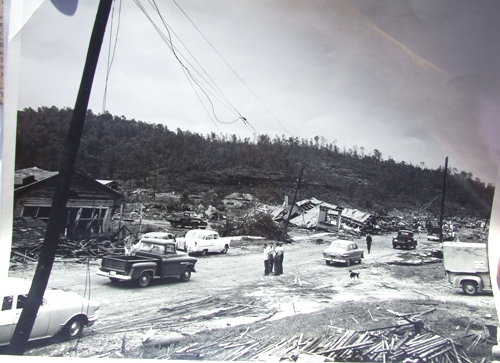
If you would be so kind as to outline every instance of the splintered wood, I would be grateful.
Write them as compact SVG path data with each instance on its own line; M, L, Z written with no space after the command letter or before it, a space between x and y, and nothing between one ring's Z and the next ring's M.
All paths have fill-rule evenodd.
M273 362L285 361L298 362L306 361L321 362L351 362L356 361L417 363L421 362L442 363L472 363L462 346L448 339L434 333L419 333L411 322L384 328L361 331L350 330L326 337L313 337L305 340L303 334L287 339L276 340L270 339L264 342L254 339L239 343L218 344L217 358L223 360L243 360ZM181 354L188 352L202 356L208 353L198 346L193 346L188 349L182 348L176 353Z

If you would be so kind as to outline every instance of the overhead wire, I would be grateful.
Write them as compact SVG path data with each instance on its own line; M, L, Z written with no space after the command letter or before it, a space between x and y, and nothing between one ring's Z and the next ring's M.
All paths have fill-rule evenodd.
M224 58L217 50L190 18L187 14L179 5L176 0L172 0L174 3L186 17L191 23L194 27L207 42L217 54L230 69L254 97L274 119L290 136L291 134L286 128L278 119L260 99L239 75Z
M193 82L196 82L194 78L190 74L187 69L177 55L175 48L168 37L163 33L155 23L141 3L137 0L133 0L136 4L146 16L153 26L162 39L173 53L176 58L180 64L183 71L185 75L203 107L204 107L209 117L220 132L220 130L216 124L214 119L202 101L197 90L193 85ZM200 89L202 89L200 83L196 83Z
M172 32L181 43L188 51L192 58L196 60L193 54L187 48L177 35L164 19L159 8L154 0L149 0L149 2L160 18L167 32L168 36L164 34L149 14L143 5L139 0L133 0L148 19L162 39L175 56L189 82L213 123L217 126L216 122L224 124L231 124L241 120L248 128L250 123L238 111L231 103L203 68L197 60L196 62L204 72L209 77L211 82L207 81L180 51L173 45L171 32ZM221 121L218 117L213 103L209 94L220 102L237 115L237 119L230 122ZM204 95L210 105L211 113L201 99L201 97L194 84L195 84ZM191 71L186 64L190 65L194 71L204 83L202 83ZM181 60L181 56L186 63ZM212 91L206 87L211 87Z
M106 105L107 97L107 93L109 77L116 52L116 49L118 40L118 36L120 27L122 0L120 0L118 11L118 16L117 25L113 50L111 51L113 32L113 27L115 8L115 2L113 2L113 6L111 15L110 30L110 36L108 48L108 55L107 62L105 83L103 101L102 109L102 113L104 114Z

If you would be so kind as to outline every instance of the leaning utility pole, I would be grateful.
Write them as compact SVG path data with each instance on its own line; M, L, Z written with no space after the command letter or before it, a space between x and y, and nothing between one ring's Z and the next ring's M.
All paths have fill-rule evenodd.
M72 115L59 171L46 231L34 277L23 309L6 354L17 355L23 355L48 283L60 237L64 225L67 203L71 180L74 170L89 100L94 77L110 11L113 0L100 0L90 41L79 90Z
M286 235L289 222L292 211L295 204L298 190L300 186L302 175L304 170L306 166L306 163L304 162L301 169L299 176L297 185L294 196L292 202L290 210L285 221L284 232L283 230L282 238L281 238L284 242L286 239Z
M445 160L444 175L443 179L442 196L441 204L440 219L440 236L439 241L443 243L443 228L444 210L446 186L447 170L448 162L448 158L447 156Z

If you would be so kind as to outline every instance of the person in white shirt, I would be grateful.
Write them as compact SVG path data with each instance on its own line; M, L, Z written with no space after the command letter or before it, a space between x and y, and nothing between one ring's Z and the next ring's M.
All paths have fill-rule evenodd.
M266 243L264 246L263 256L265 271L264 270L264 275L269 275L270 272L269 267L269 254L270 250Z

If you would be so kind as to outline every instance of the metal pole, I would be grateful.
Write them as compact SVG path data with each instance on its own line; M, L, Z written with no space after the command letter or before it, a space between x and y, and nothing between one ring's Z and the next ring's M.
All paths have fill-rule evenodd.
M100 0L89 45L85 64L78 93L69 128L59 171L46 231L34 277L22 312L13 334L7 353L11 355L23 355L47 286L54 260L59 241L60 234L64 226L66 208L72 175L76 161L93 81L111 7L113 0Z
M442 192L441 208L440 215L440 236L439 241L443 243L443 229L444 209L445 200L446 188L447 168L448 164L448 157L446 157L445 162L445 163Z

